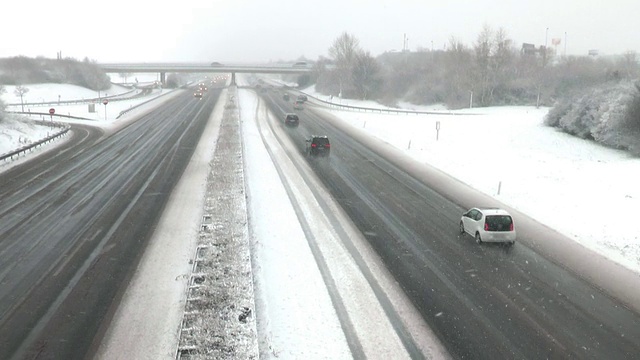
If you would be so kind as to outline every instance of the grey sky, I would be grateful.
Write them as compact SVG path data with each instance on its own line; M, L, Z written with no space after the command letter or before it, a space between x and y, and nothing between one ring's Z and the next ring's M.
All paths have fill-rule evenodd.
M376 1L354 0L323 0L310 2L298 0L194 0L177 2L142 0L113 0L102 2L90 2L78 0L44 0L10 1L2 3L0 57L21 55L55 57L57 52L79 59L86 57L102 62L179 61L258 62L273 60L291 60L303 56L312 59L325 54L332 41L344 31L356 36L364 49L376 55L386 51L403 48L403 34L407 34L410 49L429 48L442 49L452 35L471 46L485 23L495 29L502 27L518 47L524 42L540 45L558 38L561 42L557 49L560 54L564 52L566 32L567 54L586 54L589 49L597 49L604 54L617 54L629 51L640 51L640 0L566 0L508 1L486 0L442 1L384 0Z

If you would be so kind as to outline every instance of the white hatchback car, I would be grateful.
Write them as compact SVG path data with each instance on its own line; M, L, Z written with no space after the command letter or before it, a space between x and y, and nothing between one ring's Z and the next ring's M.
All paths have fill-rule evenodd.
M513 219L509 213L503 209L493 208L473 208L462 215L460 222L460 234L467 233L475 237L476 242L480 244L483 242L505 242L512 245L516 242L516 232Z

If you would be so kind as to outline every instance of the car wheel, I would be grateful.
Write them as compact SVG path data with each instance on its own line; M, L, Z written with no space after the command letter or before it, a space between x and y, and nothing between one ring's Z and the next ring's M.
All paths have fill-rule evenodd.
M478 244L482 244L481 236L480 236L479 232L476 232L475 237L475 239Z
M463 222L461 220L460 225L460 234L464 235L465 231Z

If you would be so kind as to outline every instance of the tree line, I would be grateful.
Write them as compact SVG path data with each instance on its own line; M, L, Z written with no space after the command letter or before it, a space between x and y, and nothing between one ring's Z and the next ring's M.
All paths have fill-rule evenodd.
M351 98L376 100L387 105L393 105L401 100L419 104L443 103L452 109L474 106L525 105L550 106L563 97L570 96L588 87L600 84L638 78L639 72L637 55L631 51L617 58L610 58L586 56L558 56L553 49L541 46L531 51L517 48L504 29L494 29L486 24L472 45L467 45L452 36L444 50L426 50L411 52L388 52L375 57L360 47L358 39L349 33L344 33L334 40L328 51L329 58L320 57L315 64L314 75L308 81L316 83L316 90L322 94Z
M17 86L38 83L61 83L72 84L95 90L106 90L111 86L109 77L106 74L95 62L86 58L82 62L72 58L58 59L50 59L42 57L32 58L21 56L16 57L4 58L0 59L0 84Z

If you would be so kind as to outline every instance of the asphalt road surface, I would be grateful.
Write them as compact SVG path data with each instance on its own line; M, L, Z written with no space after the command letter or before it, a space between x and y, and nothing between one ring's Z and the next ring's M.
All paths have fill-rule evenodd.
M547 258L537 248L526 245L540 239L559 235L542 225L520 218L527 226L519 230L519 237L526 240L511 247L499 244L476 244L472 237L460 235L458 226L466 201L451 195L444 196L432 188L442 188L441 179L416 178L385 158L374 148L357 140L331 119L307 105L304 110L299 110L300 126L286 129L302 154L305 147L304 139L312 134L328 135L331 141L331 155L329 159L308 158L318 175L376 250L424 318L444 343L450 353L456 358L493 359L521 358L534 359L562 358L631 359L640 355L640 316L617 300L568 270ZM275 115L282 119L285 112L294 112L291 102L284 102L280 93L272 91L263 94Z
M100 334L104 331L162 211L174 184L178 181L191 156L220 93L220 89L211 89L201 100L194 98L191 90L178 95L124 128L108 136L96 128L73 126L73 138L63 146L0 174L0 353L2 358L83 359L100 341Z

